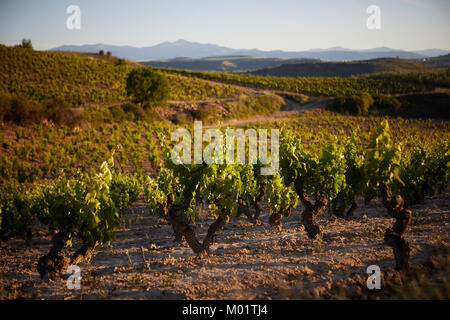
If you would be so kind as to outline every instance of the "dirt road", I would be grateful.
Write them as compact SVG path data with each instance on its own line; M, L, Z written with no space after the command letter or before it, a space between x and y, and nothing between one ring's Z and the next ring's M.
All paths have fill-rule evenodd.
M253 123L260 123L267 122L282 118L287 117L298 114L308 111L321 109L325 109L330 104L333 99L331 98L322 98L302 104L300 104L295 101L290 99L284 98L286 103L282 110L273 114L262 116L255 116L251 118L247 119L237 119L219 123L214 125L204 126L204 128L211 128L223 126L234 126L238 127Z

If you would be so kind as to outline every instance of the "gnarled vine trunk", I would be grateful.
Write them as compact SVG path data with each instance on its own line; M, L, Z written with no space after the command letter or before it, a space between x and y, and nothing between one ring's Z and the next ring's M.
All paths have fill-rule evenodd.
M343 219L343 218L347 218L348 219L353 217L354 212L358 207L355 201L352 202L350 207L346 213L345 212L346 206L345 201L338 199L333 199L331 202L331 213L337 217Z
M66 244L69 234L69 229L60 229L52 238L52 246L48 254L41 257L38 262L37 269L40 275L41 279L45 279L49 278L53 279L57 273L65 268L69 265L69 259L64 256L62 252Z
M73 255L70 261L71 266L72 265L75 265L84 261L90 258L91 255L94 248L83 243L82 247L76 250Z
M251 203L254 208L255 211L253 219L253 222L256 223L259 221L259 218L263 210L263 202L265 194L265 187L262 187L260 190L259 194L255 197L251 197L250 199Z
M404 236L409 225L412 219L412 212L408 209L405 208L405 204L403 198L399 195L393 196L390 187L384 184L380 184L379 188L381 192L383 206L387 209L389 215L396 219L394 225L386 230L384 238L385 242L390 246L393 247L394 255L396 262L396 269L401 270L407 270L409 267L410 249L409 245Z
M283 217L289 217L292 211L293 205L291 204L288 208L280 210L280 211L272 213L269 218L269 224L272 226L277 226L281 227L281 221Z
M176 241L184 238L189 245L193 250L196 254L200 249L201 245L196 239L194 231L189 224L188 218L185 213L189 206L192 197L186 192L183 197L180 201L176 202L168 208L167 219L171 224L173 228Z
M241 216L243 212L249 221L253 223L254 221L254 219L250 211L250 207L248 203L241 199L239 199L238 204L237 217Z
M174 242L179 243L183 241L183 235L178 229L177 225L171 222L171 221L168 217L168 212L170 207L174 205L175 201L175 197L174 194L170 194L165 202L161 203L159 206L160 211L161 211L163 216L168 220L172 227L174 234Z
M316 221L316 219L319 215L325 211L328 203L328 199L319 195L315 195L315 200L313 203L305 192L300 192L300 199L305 207L302 213L302 221L306 231L311 239L315 239L320 236L322 236L322 229Z
M237 216L241 216L243 212L247 216L248 220L252 223L257 224L259 223L259 218L263 210L263 204L265 193L265 189L266 188L262 187L259 192L257 196L253 196L249 195L247 201L244 199L239 199L238 204L238 209ZM253 207L254 213L251 212L250 207Z
M82 247L76 250L70 259L66 257L63 253L65 247L70 233L69 229L60 229L52 238L52 246L48 254L41 257L38 262L37 269L40 275L41 279L54 279L58 273L64 270L70 265L76 265L88 259L91 255L94 248L88 245L83 241Z
M225 224L229 222L229 216L224 216L226 217L219 216L215 222L211 224L205 237L202 243L197 240L195 232L190 225L185 213L193 196L186 195L178 202L174 204L169 208L167 217L176 232L180 233L194 252L199 255L209 253L210 247L213 242L215 234L222 229Z
M356 203L357 202L352 202L352 203L349 209L346 214L346 218L348 219L353 217L354 216L354 212L358 207Z
M210 249L211 244L213 244L215 234L221 230L229 221L229 216L224 216L226 217L219 216L214 223L211 224L205 237L202 245L203 247L203 251L204 253L208 253Z
M331 208L332 214L339 218L344 218L344 214L346 206L345 205L345 201L343 201L339 199L333 199L331 202Z

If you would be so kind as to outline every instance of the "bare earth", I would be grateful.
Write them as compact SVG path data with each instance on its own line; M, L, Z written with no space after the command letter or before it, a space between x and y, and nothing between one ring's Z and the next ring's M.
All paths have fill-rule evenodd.
M48 252L51 240L45 230L40 230L29 249L21 239L10 240L7 247L0 249L0 299L262 299L343 298L334 294L338 283L367 279L366 269L370 265L377 264L383 273L392 273L395 265L392 249L383 243L384 230L393 223L379 202L375 201L366 207L361 203L354 220L335 220L324 214L318 221L324 227L328 240L312 244L299 220L301 207L297 208L290 217L284 220L281 231L268 225L268 211L261 216L262 225L253 225L243 217L234 218L216 238L210 255L202 258L197 257L186 244L174 244L171 227L161 218L150 216L142 203L138 203L124 213L124 219L115 239L111 245L94 254L89 263L81 264L82 282L80 290L67 290L65 275L54 281L45 282L40 279L36 267L38 258ZM423 205L413 206L414 220L406 235L411 247L411 265L421 264L431 256L447 257L450 238L450 188L443 195L427 200ZM197 235L203 237L213 220L202 218L196 225ZM361 295L360 289L355 287L356 294ZM448 270L443 274L448 277Z

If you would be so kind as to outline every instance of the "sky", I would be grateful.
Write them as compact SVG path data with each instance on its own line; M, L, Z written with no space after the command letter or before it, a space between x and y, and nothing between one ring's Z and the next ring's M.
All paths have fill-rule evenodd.
M30 38L36 49L43 50L62 45L96 44L127 45L139 47L150 46L166 41L184 40L203 43L211 43L238 49L249 49L297 51L338 46L354 49L367 49L384 46L406 50L418 50L434 48L450 50L450 0L287 0L116 0L38 0L0 0L0 43L8 45L18 44L23 38ZM79 5L81 12L81 29L69 30L65 24L70 15L66 13L68 5ZM369 30L365 24L369 16L366 11L370 5L377 5L381 11L381 30Z

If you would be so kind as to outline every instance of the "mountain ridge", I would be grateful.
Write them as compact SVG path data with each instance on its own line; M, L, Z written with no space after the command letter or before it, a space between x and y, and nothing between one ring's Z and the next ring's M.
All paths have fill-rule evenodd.
M386 47L380 47L371 49L357 50L339 47L334 47L327 49L313 49L302 51L289 51L275 50L267 51L256 49L236 49L209 43L206 44L179 39L173 42L166 41L152 46L142 47L110 45L100 43L83 45L65 45L50 49L49 51L73 51L96 52L100 50L109 51L115 56L131 60L153 60L174 59L180 57L185 57L195 59L200 59L206 57L243 55L264 58L306 59L319 59L325 61L355 61L382 58L422 59L450 53L450 51L439 49L431 49L416 51L409 51L394 49Z

